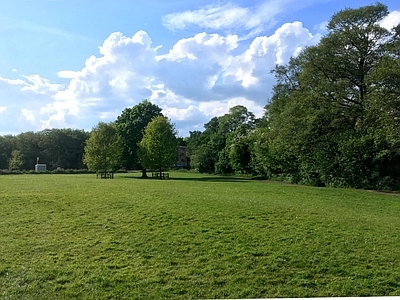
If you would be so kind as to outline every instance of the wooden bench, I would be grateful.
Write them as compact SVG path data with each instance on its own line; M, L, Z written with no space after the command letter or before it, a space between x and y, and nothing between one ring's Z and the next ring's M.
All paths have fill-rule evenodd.
M169 173L163 172L152 172L152 178L159 179L169 179Z
M114 177L114 173L110 172L101 172L100 174L100 178L103 179L113 179ZM99 177L99 173L97 173L96 176L97 179Z

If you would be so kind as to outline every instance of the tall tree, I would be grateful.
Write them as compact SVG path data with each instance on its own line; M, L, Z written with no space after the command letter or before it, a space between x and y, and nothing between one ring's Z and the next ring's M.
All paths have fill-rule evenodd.
M14 136L10 135L6 135L4 136L0 136L0 170L3 169L7 169L9 166L9 159L10 161L12 151Z
M123 146L120 136L114 123L109 123L99 122L97 126L93 128L87 141L84 154L83 161L88 167L91 170L98 172L113 172L121 167L121 161Z
M142 139L139 144L139 156L141 164L146 168L151 168L158 169L161 173L163 168L173 166L177 161L177 140L176 135L177 133L174 127L166 117L161 116L157 116L147 125Z
M377 133L377 128L396 128L388 124L395 119L395 113L399 108L398 102L388 99L398 99L399 95L393 87L392 81L382 74L396 72L389 71L384 62L389 58L397 62L399 57L397 47L390 46L397 43L397 28L390 31L380 26L380 22L388 13L387 7L380 3L355 9L345 9L333 15L327 27L329 32L317 46L307 48L297 57L292 59L287 66L280 66L275 69L278 82L275 87L272 102L268 105L270 154L280 163L282 172L287 175L295 174L301 181L313 184L341 184L359 187L370 187L382 178L388 175L386 167L382 169L382 163L387 166L389 161L398 162L398 150L392 151L386 138L381 134L370 134ZM396 93L391 97L384 97L389 90ZM385 153L390 153L384 161L379 159ZM398 134L392 141L398 139Z
M117 117L116 123L118 131L123 141L124 146L123 161L124 166L130 169L136 169L141 167L139 163L138 154L138 144L142 139L145 128L152 119L157 116L162 116L161 113L162 109L156 105L144 99L142 102L131 108L126 108L118 118Z

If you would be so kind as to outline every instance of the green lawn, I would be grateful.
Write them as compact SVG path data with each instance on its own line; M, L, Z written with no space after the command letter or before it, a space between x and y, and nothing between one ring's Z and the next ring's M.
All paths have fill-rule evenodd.
M138 178L139 174L117 174L114 180L97 180L95 175L16 175L0 176L0 299L154 299L235 298L400 295L400 197L357 190L318 188L233 178L226 178L179 172L174 172L169 180L145 180Z

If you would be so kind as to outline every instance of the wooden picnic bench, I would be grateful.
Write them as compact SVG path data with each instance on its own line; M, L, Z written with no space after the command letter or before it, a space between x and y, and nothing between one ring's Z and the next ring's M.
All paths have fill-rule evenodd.
M169 173L163 172L152 172L152 178L159 179L169 179Z
M99 176L100 173L100 177L102 179L113 179L114 177L114 173L110 172L101 172L96 174L96 178L98 178Z

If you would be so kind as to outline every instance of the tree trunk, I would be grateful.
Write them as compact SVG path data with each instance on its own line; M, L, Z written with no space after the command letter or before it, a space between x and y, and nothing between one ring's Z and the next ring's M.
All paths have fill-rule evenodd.
M147 173L145 168L143 168L142 171L142 178L148 178Z

